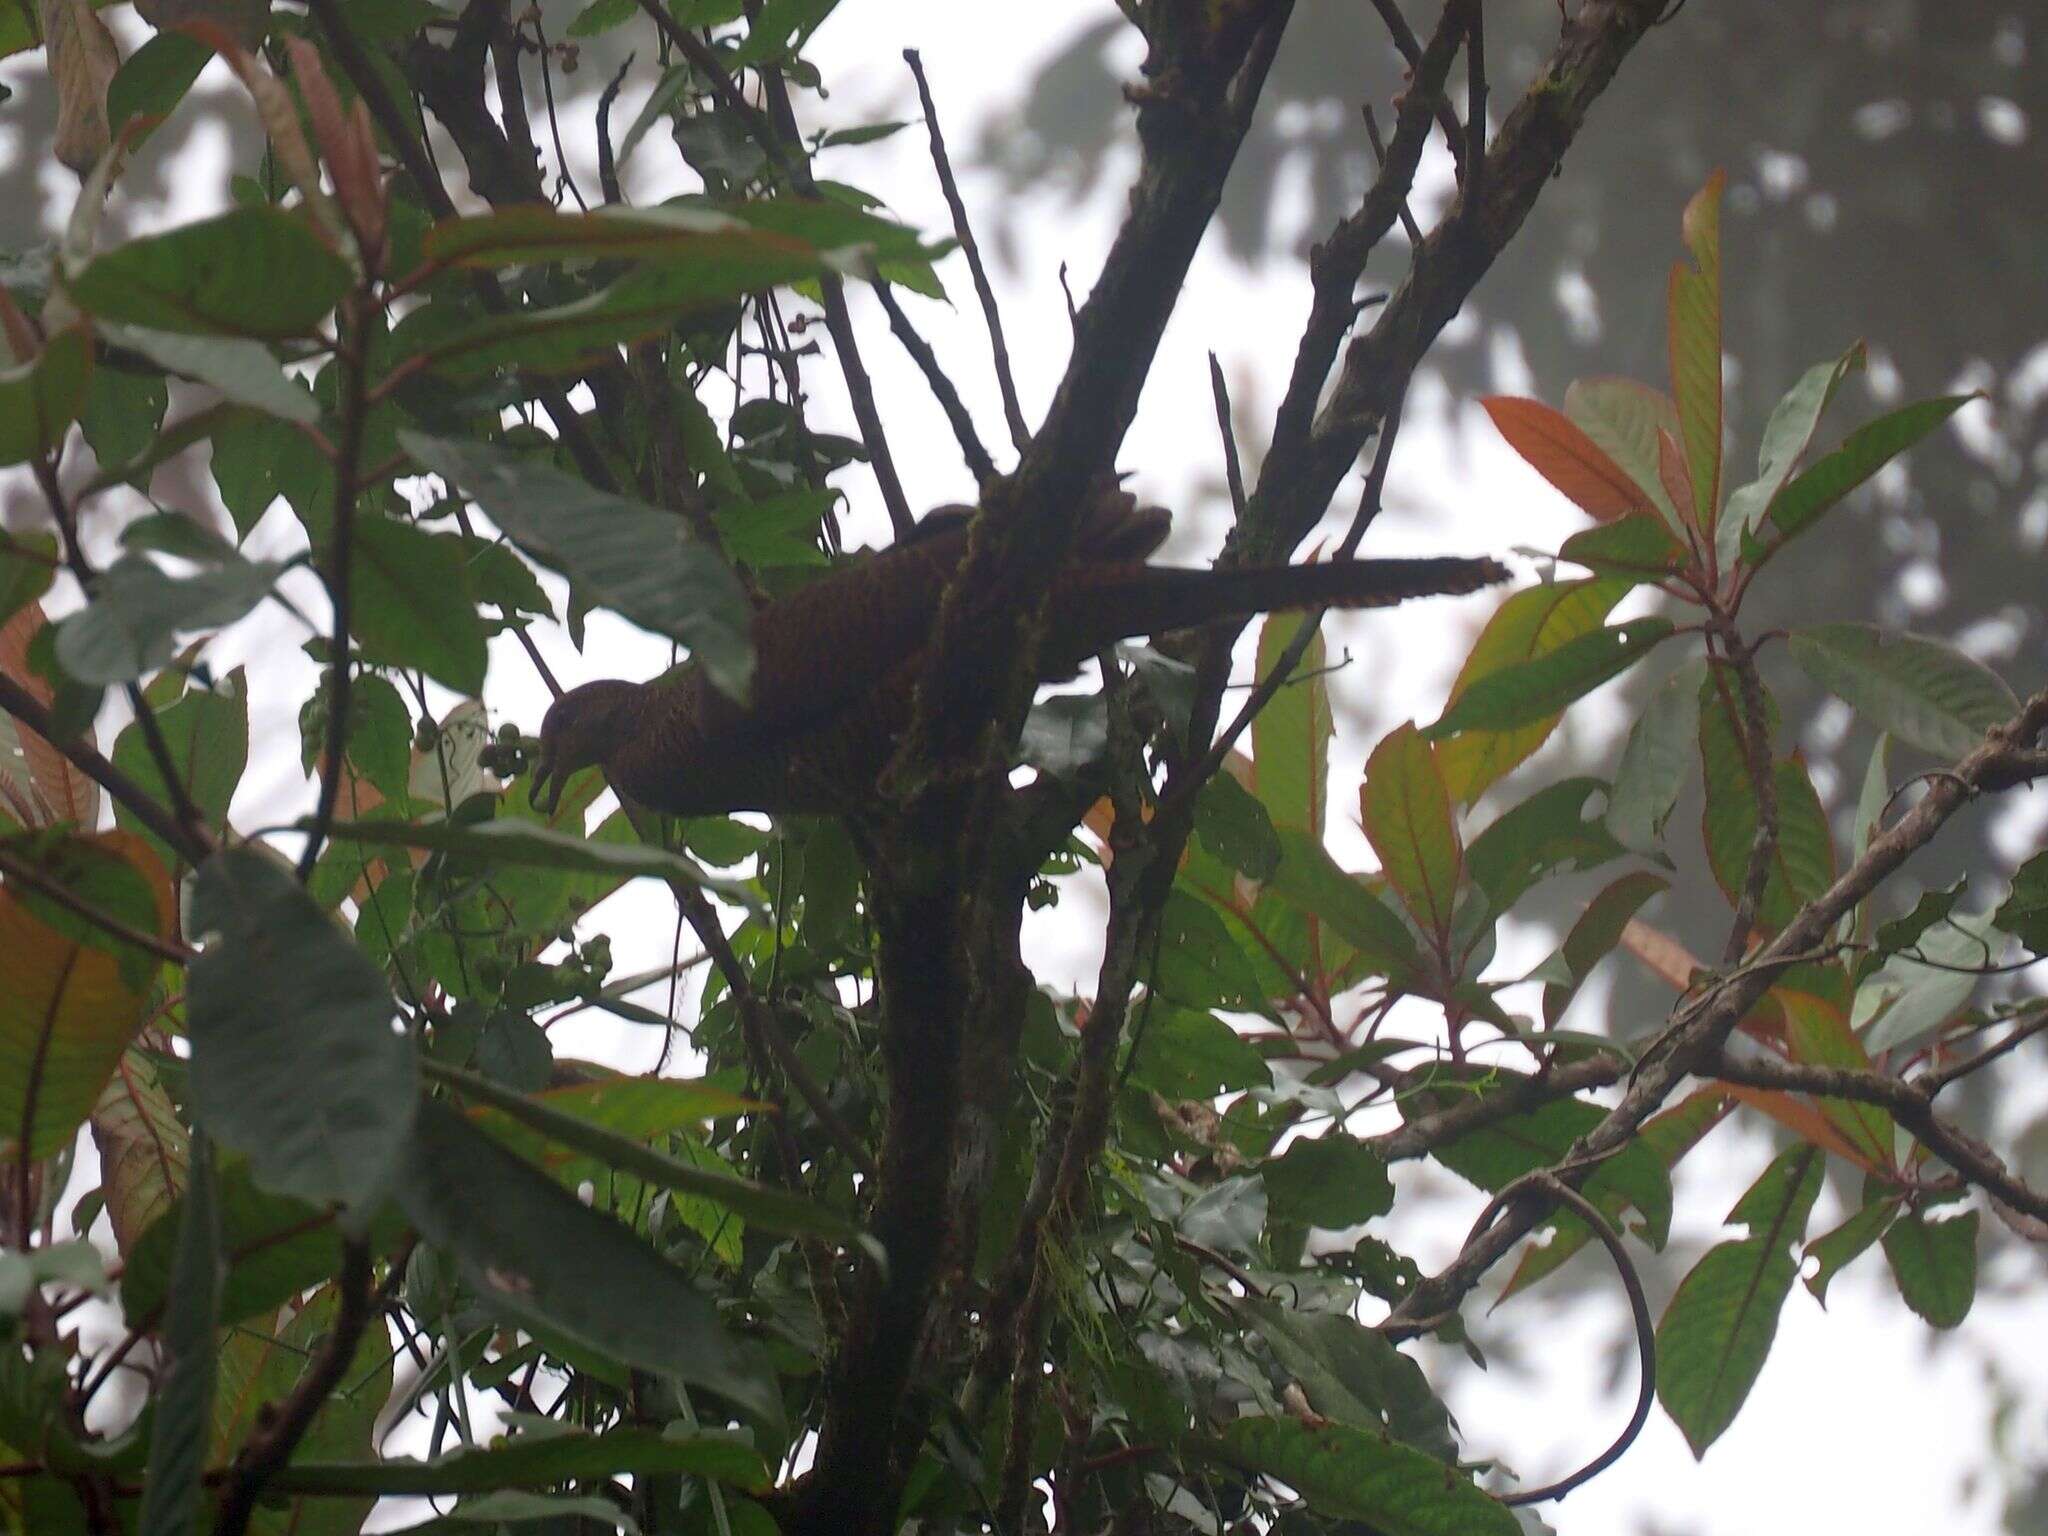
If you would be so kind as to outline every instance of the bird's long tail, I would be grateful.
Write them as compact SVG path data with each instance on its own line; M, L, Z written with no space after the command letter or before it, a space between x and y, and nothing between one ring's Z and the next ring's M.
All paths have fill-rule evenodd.
M1048 641L1063 648L1088 644L1078 655L1088 655L1114 640L1142 635L1158 635L1261 612L1331 606L1354 608L1392 605L1418 596L1465 594L1508 579L1508 570L1491 558L1432 558L1355 560L1313 564L1190 569L1135 565L1076 566L1058 589Z

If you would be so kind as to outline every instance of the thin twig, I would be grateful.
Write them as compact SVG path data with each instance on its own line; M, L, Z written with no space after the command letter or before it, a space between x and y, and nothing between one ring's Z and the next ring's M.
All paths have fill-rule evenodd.
M49 710L17 681L0 672L0 707L66 757L75 767L96 782L168 846L196 867L212 852L212 838L180 824L161 802L83 739L59 739L52 726Z
M1994 1044L1946 1067L1926 1074L1916 1081L1931 1098L1950 1085L1981 1070L2048 1027L2048 1005L2043 1005L2033 1017L2017 1024L2006 1036Z
M186 965L196 952L187 946L138 929L77 895L61 884L0 848L0 873L56 903L96 928L173 964Z
M996 376L1013 444L1020 454L1029 444L1029 431L1020 405L996 300L952 169L920 54L914 49L904 49L903 55L915 78L930 140L933 163L950 211L956 237L965 256L989 332Z
M892 331L919 369L949 422L963 457L978 486L987 486L998 474L990 454L977 435L971 416L954 385L942 368L933 349L915 329L886 281L878 280L871 287L887 316Z
M372 1312L372 1261L367 1241L344 1239L335 1321L295 1388L273 1418L255 1430L241 1448L222 1494L213 1536L244 1536L264 1486L290 1459L320 1409L339 1384L352 1362Z
M738 959L709 900L696 887L679 881L670 886L677 904L731 990L743 1025L759 1038L822 1127L858 1171L872 1183L878 1173L872 1158L805 1066L774 1014L772 1007L753 990L748 974Z
M629 53L600 95L596 112L596 130L600 189L607 205L620 205L625 201L619 180L614 148L610 136L610 114L636 56Z
M1363 109L1363 120L1369 144L1377 167L1384 168L1387 155L1385 143L1373 108L1369 102ZM1413 250L1422 244L1422 233L1404 195L1399 201L1398 218Z
M552 71L549 46L542 20L540 7L535 6L530 13L534 27L551 138L556 155L560 188L565 186L582 211L588 212L589 206L576 182L569 165L560 134L557 108L552 85Z
M1466 39L1468 83L1465 132L1465 207L1472 212L1481 206L1486 155L1486 119L1488 88L1486 74L1483 15L1484 0L1475 0L1471 7Z
M372 299L367 290L346 296L338 313L337 362L342 371L342 423L336 463L332 539L325 579L332 607L326 726L319 795L296 872L301 885L311 878L336 813L346 752L352 689L352 567L355 515L367 415L368 370L361 319Z
M1371 0L1410 73L1409 89L1429 88L1432 98L1431 106L1455 161L1458 181L1463 185L1468 171L1466 136L1448 102L1436 88L1421 85L1427 74L1423 67L1423 48L1394 0ZM1475 14L1479 7L1476 3L1472 7Z

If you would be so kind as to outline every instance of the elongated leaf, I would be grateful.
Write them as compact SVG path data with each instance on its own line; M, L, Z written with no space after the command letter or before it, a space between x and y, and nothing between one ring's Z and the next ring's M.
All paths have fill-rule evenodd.
M190 1137L147 1054L133 1046L120 1059L91 1114L91 1130L100 1159L104 1208L112 1228L118 1253L131 1256L139 1239L177 1200L186 1186ZM123 1282L124 1306L132 1268Z
M631 621L684 643L719 689L744 702L750 687L754 662L750 606L736 577L715 550L690 536L681 517L595 489L569 475L496 447L402 432L401 443L419 463L470 494L501 528L540 562L566 573L588 599L612 608Z
M1623 855L1625 851L1598 817L1585 814L1588 801L1608 787L1593 777L1574 777L1546 787L1501 814L1469 846L1466 861L1473 883L1485 894L1493 911L1504 912L1532 886L1548 875L1592 869Z
M469 574L469 552L459 537L432 533L391 517L364 517L355 528L353 570L355 587L350 627L366 658L376 663L419 670L460 693L474 697L482 691L487 667L486 633L477 611Z
M1688 565L1689 555L1657 514L1635 511L1615 521L1576 532L1559 547L1559 559L1581 564L1601 576L1625 575L1634 583L1653 581Z
M478 858L487 862L686 882L759 907L763 900L748 882L714 876L683 856L648 844L589 840L510 816L495 820L462 824L435 822L415 824L379 821L339 822L331 829L333 838L375 845L403 846Z
M271 349L260 341L235 337L203 336L102 321L101 329L110 341L140 353L168 371L211 385L231 400L289 422L308 426L319 419L319 406L309 389L285 373Z
M1230 1465L1271 1476L1298 1492L1313 1511L1331 1517L1364 1521L1386 1536L1516 1536L1520 1528L1510 1511L1430 1454L1382 1438L1380 1434L1332 1423L1312 1427L1292 1418L1244 1417L1228 1425L1212 1452Z
M1161 1003L1157 1006L1143 1035L1135 1043L1127 1068L1128 1082L1174 1103L1212 1099L1221 1093L1271 1085L1273 1075L1261 1056L1227 1023L1211 1013Z
M180 1222L164 1342L169 1359L159 1379L139 1528L149 1536L186 1536L202 1529L202 1481L210 1440L217 1367L215 1341L221 1250L209 1144L204 1135L193 1138L189 1184Z
M425 1064L428 1075L497 1110L552 1142L581 1152L612 1168L631 1173L660 1187L674 1189L718 1202L754 1224L772 1231L850 1241L862 1235L858 1223L811 1200L681 1161L638 1140L556 1106L545 1097L524 1095L480 1075L429 1061Z
M1843 699L1881 729L1925 751L1947 759L1960 758L1979 744L1986 731L2018 712L2018 699L1997 674L1949 645L1913 635L1890 633L1872 625L1843 623L1795 629L1788 639L1791 655L1814 680Z
M1924 1208L1909 1209L1883 1233L1883 1247L1903 1299L1925 1320L1937 1329L1952 1329L1968 1317L1976 1292L1979 1213L1973 1209L1945 1220L1929 1220L1932 1213Z
M1354 947L1366 971L1395 981L1414 976L1421 966L1412 935L1390 904L1379 894L1385 884L1343 871L1329 856L1319 840L1297 828L1275 828L1283 859L1272 876L1271 886L1300 911L1314 917Z
M1659 686L1629 731L1609 798L1606 825L1620 843L1638 851L1652 850L1662 843L1664 829L1695 760L1700 692L1706 674L1703 661L1688 660Z
M1205 848L1231 867L1256 880L1268 880L1281 863L1282 846L1265 807L1243 787L1232 774L1224 772L1211 779L1198 796L1195 809L1196 834Z
M1822 1181L1823 1155L1810 1146L1794 1146L1779 1156L1741 1199L1727 1219L1748 1226L1747 1237L1721 1243L1707 1253L1681 1283L1657 1328L1658 1396L1699 1458L1731 1423L1760 1373L1797 1271L1793 1247L1800 1242Z
M1926 437L1977 394L1936 397L1899 408L1853 431L1837 449L1820 459L1786 485L1769 508L1768 520L1778 536L1763 553L1750 556L1758 562L1813 525L1821 516L1890 461Z
M1385 736L1369 758L1360 795L1361 816L1366 835L1380 859L1385 877L1419 925L1447 942L1463 867L1463 850L1445 781L1431 748L1411 724L1404 724Z
M199 870L193 893L193 930L206 944L189 969L188 1024L193 1112L223 1143L247 1154L259 1185L315 1203L336 1201L365 1214L387 1193L400 1166L419 1090L414 1046L393 1028L394 1004L383 975L273 857L250 845L217 851Z
M577 259L624 258L651 264L674 264L707 273L724 272L743 285L734 291L757 290L793 276L815 269L814 248L805 240L754 228L732 213L701 206L671 206L646 209L609 208L589 213L566 213L543 204L527 204L442 222L429 232L424 251L430 262L482 267ZM744 282L750 272L761 274L750 283Z
M1873 1055L1919 1045L1961 1011L1982 979L1980 973L2001 964L2009 947L1986 913L1955 914L1925 930L1909 953L1893 954L1857 988L1850 1025L1861 1034L1865 1049ZM1921 964L1914 956L1922 956L1933 964Z
M1992 921L1999 929L2016 937L2035 954L2048 953L2048 854L2037 854L2016 871L2009 896L1995 912Z
M1717 170L1685 208L1681 229L1693 264L1675 263L1670 281L1669 338L1671 369L1685 459L1694 493L1693 516L1696 526L1712 538L1719 505L1722 452L1721 257L1719 212L1726 174Z
M166 30L156 34L130 55L108 84L106 106L108 123L118 132L131 116L164 117L174 111L214 54L211 48L182 32Z
M1534 399L1495 396L1482 398L1481 403L1508 444L1570 501L1597 519L1610 520L1651 506L1649 498L1628 474L1566 415Z
M177 635L223 627L242 618L267 596L282 567L275 563L236 559L185 577L172 577L143 556L129 553L102 572L85 609L62 620L57 629L56 654L66 673L77 682L104 685L131 682L167 663L175 653Z
M1866 350L1860 342L1837 359L1811 367L1777 404L1765 428L1760 449L1758 478L1731 493L1717 534L1718 552L1723 569L1733 566L1747 540L1752 539L1771 505L1805 453L1822 416L1848 373L1866 365Z
M504 1149L444 1103L421 1101L395 1194L422 1236L456 1256L469 1286L512 1319L550 1327L622 1363L658 1372L717 1393L770 1426L780 1424L782 1405L766 1358L724 1329L708 1296L623 1226L580 1203L572 1193Z
M19 534L8 532L0 540L0 625L4 625L18 613L47 593L55 575L58 545L54 536L46 533Z
M1546 1028L1553 1027L1599 961L1607 956L1619 941L1624 927L1647 901L1670 886L1665 877L1643 870L1621 876L1594 897L1579 917L1558 952L1565 979L1545 985L1541 1008Z
M34 359L0 370L0 467L24 463L59 446L69 425L76 420L86 404L92 370L92 350L85 328L74 325L52 335Z
M1756 789L1737 737L1735 683L1716 671L1701 687L1699 747L1706 786L1701 825L1711 868L1730 904L1737 902L1745 882L1757 824ZM1772 774L1778 813L1778 837L1757 920L1767 927L1781 927L1802 903L1826 889L1834 874L1834 855L1828 823L1802 759L1796 755L1775 765ZM1774 729L1777 708L1767 695L1766 719Z
M1320 836L1326 811L1329 745L1334 731L1323 670L1325 663L1324 643L1320 634L1306 647L1294 680L1280 690L1252 724L1253 760L1250 788L1265 807L1274 826L1303 828ZM1259 630L1258 661L1260 676L1268 675L1296 633L1304 617L1297 614L1273 614L1266 619Z
M14 1156L40 1162L71 1143L139 1026L159 961L10 879L0 886L0 1073L0 1143ZM11 857L129 928L161 937L172 929L170 880L142 840L123 831L83 837L8 840Z
M1433 741L1469 730L1505 731L1545 719L1627 669L1676 631L1673 622L1662 617L1644 617L1582 634L1534 660L1489 673L1471 684L1424 733Z
M311 335L352 281L348 266L314 233L305 218L268 205L237 208L205 220L132 241L96 257L68 278L67 287L79 306L99 318L165 331L205 335L281 338Z
M1539 586L1512 594L1497 609L1474 644L1452 686L1446 708L1447 716L1467 691L1493 675L1549 655L1572 640L1598 630L1609 612L1634 583L1626 577ZM1438 748L1438 762L1453 799L1469 805L1496 780L1540 747L1562 717L1559 711L1507 730L1469 731L1444 741Z
M1458 1452L1447 1410L1432 1390L1420 1367L1381 1336L1345 1313L1313 1312L1259 1299L1233 1302L1233 1309L1252 1320L1282 1366L1301 1384L1316 1412L1356 1428L1390 1436L1445 1463L1454 1463Z
M1804 1281L1808 1289L1824 1306L1826 1292L1835 1275L1879 1240L1897 1215L1898 1197L1881 1195L1869 1200L1839 1226L1808 1243L1802 1257L1802 1269L1806 1259L1814 1260L1815 1267Z
M1575 381L1566 389L1563 413L1624 471L1642 498L1674 531L1683 525L1663 485L1659 469L1658 437L1661 430L1676 440L1681 431L1676 405L1669 396L1639 381L1623 378L1595 378Z
M525 1431L486 1447L467 1447L429 1461L397 1457L357 1463L296 1463L280 1472L274 1483L281 1491L328 1494L354 1492L413 1497L483 1493L502 1488L537 1488L624 1475L685 1474L719 1481L752 1491L765 1491L771 1480L758 1452L733 1436L715 1433L690 1434L622 1426L594 1436L563 1426L559 1432Z
M1788 986L1774 989L1772 994L1784 1013L1787 1042L1793 1062L1868 1073L1872 1063L1863 1043L1851 1030L1841 1010L1827 1000ZM1819 1107L1870 1167L1887 1168L1893 1164L1894 1127L1890 1113L1878 1105L1821 1097Z
M1298 1137L1282 1155L1259 1166L1274 1217L1297 1223L1335 1229L1361 1224L1392 1209L1395 1194L1384 1163L1370 1148L1334 1130L1323 1135Z

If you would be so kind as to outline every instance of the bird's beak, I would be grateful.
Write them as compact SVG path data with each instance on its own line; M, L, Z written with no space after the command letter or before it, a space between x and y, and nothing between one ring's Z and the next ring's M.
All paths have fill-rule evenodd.
M553 749L544 745L531 772L529 780L529 801L534 808L552 817L558 809L563 787L563 776L559 774Z

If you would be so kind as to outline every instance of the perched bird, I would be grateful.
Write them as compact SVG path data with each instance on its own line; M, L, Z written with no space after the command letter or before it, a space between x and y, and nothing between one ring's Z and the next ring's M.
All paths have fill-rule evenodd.
M661 684L597 681L568 691L546 713L530 789L534 803L552 811L571 772L598 763L620 797L671 815L705 815L745 809L769 812L842 812L872 801L877 780L909 722L943 594L966 552L970 509L947 508L928 516L908 539L839 568L763 606L752 619L756 661L750 700L743 706L718 690L694 664ZM1507 577L1492 559L1383 559L1217 569L1173 569L1144 563L1166 537L1171 516L1117 491L1098 497L1050 591L1039 661L1044 680L1064 678L1116 640L1183 630L1269 610L1389 605L1417 595L1467 593ZM1001 625L968 625L970 637L988 636L986 652L973 637L946 672L972 689L1001 661Z

